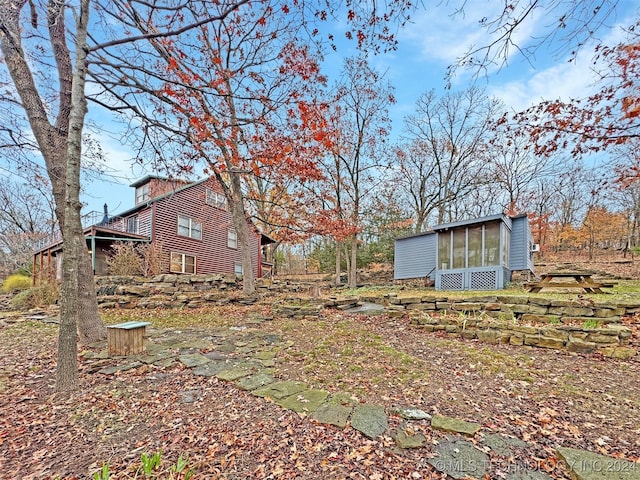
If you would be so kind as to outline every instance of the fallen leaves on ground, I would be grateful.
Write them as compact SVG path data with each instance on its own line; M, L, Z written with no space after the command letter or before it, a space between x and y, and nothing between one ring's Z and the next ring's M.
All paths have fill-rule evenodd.
M175 462L180 455L187 455L197 478L439 479L447 477L435 471L426 461L432 454L429 446L437 445L447 434L431 430L428 421L412 422L411 431L425 435L428 447L400 451L388 434L371 441L350 427L343 430L315 422L214 378L197 377L181 365L165 368L148 365L111 375L88 372L86 361L81 363L82 390L64 402L52 396L57 327L32 321L5 324L0 330L0 473L7 478L86 478L108 461L114 479L134 478L141 454L161 451L167 462ZM307 381L311 386L349 394L358 401L384 404L388 410L403 404L484 424L482 433L499 433L526 441L513 458L492 456L493 475L511 471L516 460L560 479L569 477L554 455L553 448L560 444L633 460L640 458L640 364L523 347L489 346L473 341L424 333L404 319L391 319L384 315L371 317L326 311L321 319L275 319L261 323L257 328L278 334L292 346L278 353L276 376ZM182 327L193 324L205 336L213 329L245 326L249 317L269 314L268 305L232 306L189 312L158 312L158 325L169 329L174 314ZM129 311L109 315L145 316L148 320L154 313ZM391 428L403 427L402 418L390 416ZM190 401L184 401L184 392L194 392ZM482 449L482 434L473 439Z

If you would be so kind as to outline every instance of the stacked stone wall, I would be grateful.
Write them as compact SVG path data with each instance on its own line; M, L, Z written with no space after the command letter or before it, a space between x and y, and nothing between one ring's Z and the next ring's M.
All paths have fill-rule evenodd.
M614 303L597 302L587 299L560 300L533 295L496 295L458 299L440 295L402 297L394 294L356 298L321 298L330 291L315 284L290 282L270 283L259 283L259 288L268 293L287 293L308 294L309 298L292 297L274 302L274 314L290 317L311 317L320 315L324 307L348 311L364 302L383 306L389 316L408 316L411 323L429 332L441 332L494 344L524 345L581 352L599 351L608 356L627 357L635 355L637 347L630 345L631 329L621 323L622 318L640 313L640 302ZM137 277L97 277L98 299L101 308L197 308L203 305L253 301L242 297L240 280L234 275L179 275L165 274L151 278Z
M408 315L411 323L431 332L442 332L494 344L526 345L554 349L566 349L573 352L586 353L597 351L609 356L627 358L637 353L637 348L630 345L632 330L621 323L622 317L640 314L640 302L614 303L595 302L588 299L572 300L562 300L532 296L495 296L475 297L462 300L442 296L410 297L391 296L381 297L364 297L363 301L374 303L384 303L389 314L401 316Z

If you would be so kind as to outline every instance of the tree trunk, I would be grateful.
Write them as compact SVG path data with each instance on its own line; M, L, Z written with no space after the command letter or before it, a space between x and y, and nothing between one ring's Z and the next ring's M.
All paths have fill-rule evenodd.
M244 208L241 186L240 172L229 172L231 192L233 200L230 206L234 226L237 236L237 245L240 250L242 258L243 280L243 294L249 296L255 295L256 291L256 283L253 271L253 264L254 260L252 256L249 227Z
M47 18L49 28L51 45L58 71L59 87L59 111L54 125L49 122L47 111L37 88L23 50L21 40L20 12L27 2L23 0L17 3L5 0L0 3L0 44L6 65L21 100L32 130L45 161L47 172L51 182L56 206L56 215L64 237L65 228L66 192L68 178L67 165L67 147L72 101L73 70L71 66L70 53L66 45L65 6L64 2L50 1L48 5ZM80 310L82 314L78 319L77 326L82 342L91 342L106 338L106 330L99 316L96 298L94 280L89 260L86 255L78 256L79 268L75 268L77 289L66 293L79 297ZM84 76L82 82L82 95L84 98ZM83 245L82 252L86 250L83 237Z
M80 286L82 258L87 256L84 236L81 223L80 182L80 166L82 143L82 134L87 107L85 93L87 38L87 30L89 10L89 0L81 0L80 11L77 17L76 40L76 62L73 75L66 160L66 180L63 237L64 241L63 274L61 293L61 305L58 356L58 362L56 374L56 392L70 392L78 387L77 351L76 334L82 297ZM95 286L93 292L95 300Z
M350 252L351 256L350 267L348 274L348 286L351 288L356 288L357 286L357 235L353 235L352 239L351 237Z
M340 263L341 255L341 246L340 242L336 240L335 247L335 285L338 286L341 284L341 261Z
M79 265L77 270L78 276L78 306L79 314L77 327L81 343L86 344L93 343L107 338L107 330L100 316L97 305L97 295L94 274L91 263L91 258L87 253L86 246L83 233L81 232L83 240L82 248L78 259Z

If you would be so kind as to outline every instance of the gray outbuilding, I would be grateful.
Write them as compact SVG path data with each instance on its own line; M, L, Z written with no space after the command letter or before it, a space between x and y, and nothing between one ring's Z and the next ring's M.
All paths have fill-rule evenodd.
M429 278L435 282L435 288L439 290L489 290L502 289L511 280L513 271L524 271L533 274L533 254L537 247L534 243L527 215L510 216L499 214L470 220L436 225L431 231L397 239L395 243L394 270L394 279Z

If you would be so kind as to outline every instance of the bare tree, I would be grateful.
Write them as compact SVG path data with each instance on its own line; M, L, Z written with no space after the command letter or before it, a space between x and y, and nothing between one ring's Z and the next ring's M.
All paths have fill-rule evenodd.
M488 98L481 89L473 88L455 93L449 92L439 99L433 90L422 95L417 102L416 113L405 117L406 136L409 147L399 154L400 165L399 172L404 179L405 190L411 199L418 221L415 228L422 229L433 211L437 223L455 220L455 203L469 191L486 182L490 159L487 154L488 147L487 142L491 127L499 109L498 101Z
M490 155L492 159L491 164L491 181L494 186L494 198L501 202L501 209L506 212L512 213L522 213L530 211L531 205L532 188L536 180L542 180L553 181L552 176L563 170L566 158L559 155L547 157L540 157L533 154L533 150L525 137L513 136L499 128L494 131L494 137L491 143ZM499 188L500 194L496 195Z
M552 48L557 57L568 55L573 59L585 44L603 30L609 28L621 3L620 0L515 0L502 2L490 2L499 8L494 11L489 8L487 13L478 19L478 25L487 34L476 44L469 45L468 49L449 69L448 77L455 75L460 68L471 70L475 76L503 67L515 55L519 55L532 62L538 50ZM450 0L445 3L454 8L453 18L469 14L466 0ZM526 31L540 18L545 18L543 25L536 27L536 36L528 35L522 39L519 32Z
M282 8L268 1L259 4L240 1L234 3L195 1L181 5L179 14L140 2L118 2L117 20L139 34L142 40L132 45L110 44L96 47L92 52L95 63L91 79L103 89L97 101L107 108L137 119L130 138L142 154L146 152L163 168L176 173L190 173L202 165L206 174L214 176L222 186L232 218L242 256L244 294L255 294L255 259L252 252L248 221L247 192L251 198L261 197L263 201L280 201L279 194L268 196L269 193L288 191L287 178L313 175L312 161L306 151L321 123L314 120L317 111L310 99L314 86L323 82L314 50L303 42L305 19L301 12L284 14ZM265 212L264 203L252 212Z
M320 187L320 193L329 201L328 209L333 212L335 223L327 231L336 241L336 282L340 283L340 250L344 245L346 256L348 286L356 287L357 259L359 236L363 226L362 210L366 200L376 195L376 182L380 182L385 169L386 156L383 148L389 133L390 121L387 108L394 102L393 89L380 73L376 72L362 56L345 60L341 78L334 87L334 95L330 102L330 128L332 140L324 166L328 183Z
M81 225L79 196L82 135L86 105L84 90L86 42L89 2L82 0L76 10L75 40L70 43L75 56L75 66L72 62L72 53L67 42L68 34L66 22L67 6L62 2L51 0L40 11L32 1L28 3L31 13L31 32L20 17L27 0L17 2L7 1L0 2L0 44L4 61L39 148L44 158L56 205L56 213L65 241L61 295L61 312L56 389L61 393L77 388L76 329L82 341L89 342L106 337L106 330L98 313L95 286ZM40 47L30 42L32 33L48 39L51 55L57 68L58 84L54 105L49 105L27 57L22 38L27 38L26 46ZM44 32L40 30L39 14L45 14Z
M45 179L36 179L29 183L16 182L6 179L0 179L0 204L5 205L0 211L0 250L2 257L0 264L0 273L8 274L19 268L25 268L30 265L34 248L39 241L54 232L57 227L57 221L55 215L55 208L50 187Z

